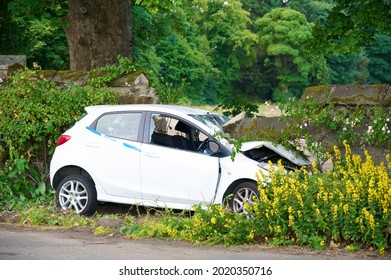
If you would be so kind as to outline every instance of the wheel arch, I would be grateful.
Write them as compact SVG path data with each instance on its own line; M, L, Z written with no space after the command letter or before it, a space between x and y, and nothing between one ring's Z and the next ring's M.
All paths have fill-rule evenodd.
M256 184L258 187L258 184L256 180L248 179L239 179L235 181L231 183L231 184L224 193L223 198L223 203L226 203L227 197L232 194L234 189L240 184L242 183L249 182Z
M52 187L56 190L58 187L60 182L66 177L72 175L81 175L90 179L93 183L94 181L91 175L84 169L78 166L70 165L69 166L65 166L58 170L54 176L53 178Z

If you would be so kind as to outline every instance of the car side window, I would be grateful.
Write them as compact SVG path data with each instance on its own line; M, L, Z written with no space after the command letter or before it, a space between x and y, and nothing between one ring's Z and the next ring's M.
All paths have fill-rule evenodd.
M124 139L133 141L137 141L138 134L140 123L142 113L114 113L112 114L107 114L98 119L96 123L96 130L103 134L111 137Z
M162 146L178 149L192 151L196 151L200 143L208 137L204 134L199 132L195 127L191 126L184 122L174 117L170 116L166 116L159 114L152 114L150 122L150 132L149 143Z

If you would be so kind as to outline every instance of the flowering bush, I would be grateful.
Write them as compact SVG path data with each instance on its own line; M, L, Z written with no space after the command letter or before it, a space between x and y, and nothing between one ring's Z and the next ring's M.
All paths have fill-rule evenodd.
M376 246L381 254L388 245L391 226L391 179L390 172L391 164L390 157L387 155L387 167L385 164L375 165L368 152L364 161L360 156L351 153L349 145L344 142L346 153L343 161L339 150L335 148L335 156L328 155L334 162L334 172L319 173L314 164L311 173L306 168L287 174L281 165L271 173L271 180L267 182L265 188L260 187L260 201L251 206L256 218L254 224L255 232L270 242L275 243L290 243L309 244L316 248L323 248L330 242L359 243Z
M391 143L390 144L391 136L391 116L390 112L386 113L380 108L375 108L373 118L370 120L366 134L364 134L363 140L369 144L372 144L382 146L390 147Z
M367 107L361 106L349 108L350 107L336 107L332 104L327 105L317 103L313 98L309 98L304 101L299 101L292 99L285 103L279 105L283 113L282 120L286 121L289 125L285 132L293 135L288 135L287 139L294 139L307 138L307 147L311 149L311 143L316 142L310 134L308 129L316 127L324 127L337 133L338 137L335 144L340 143L345 140L352 144L357 144L362 146L371 145L391 149L391 111L389 108L380 106L372 107Z

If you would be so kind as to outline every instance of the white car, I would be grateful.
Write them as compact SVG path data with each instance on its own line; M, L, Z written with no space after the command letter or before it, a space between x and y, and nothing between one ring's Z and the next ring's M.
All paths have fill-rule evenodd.
M74 209L77 213L89 215L95 212L98 201L178 209L190 209L197 204L226 203L235 212L245 212L244 201L252 202L259 194L256 174L261 167L267 175L268 160L282 159L286 163L294 166L307 165L308 161L281 147L262 141L245 143L232 161L230 144L221 137L221 126L211 121L210 113L202 110L170 105L103 105L86 107L87 114L59 138L50 166L50 179L52 187L56 190L57 205L63 209Z

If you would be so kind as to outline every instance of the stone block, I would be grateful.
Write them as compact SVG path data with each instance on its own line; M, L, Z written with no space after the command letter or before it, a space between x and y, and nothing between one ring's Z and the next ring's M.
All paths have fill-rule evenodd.
M302 102L310 98L313 98L316 103L320 104L324 104L327 102L332 86L330 85L322 85L318 86L315 86L309 87L305 89L301 98Z
M380 105L385 93L388 89L388 85L381 84L379 85L336 85L331 88L327 103L339 105L357 106L364 105L368 105L373 106Z
M391 106L391 84L390 86L389 84L388 89L385 93L381 101L381 103L382 105L388 107L386 106Z
M26 62L27 60L25 55L0 55L0 65L6 65L6 66L14 64L20 64L24 66L26 66Z

